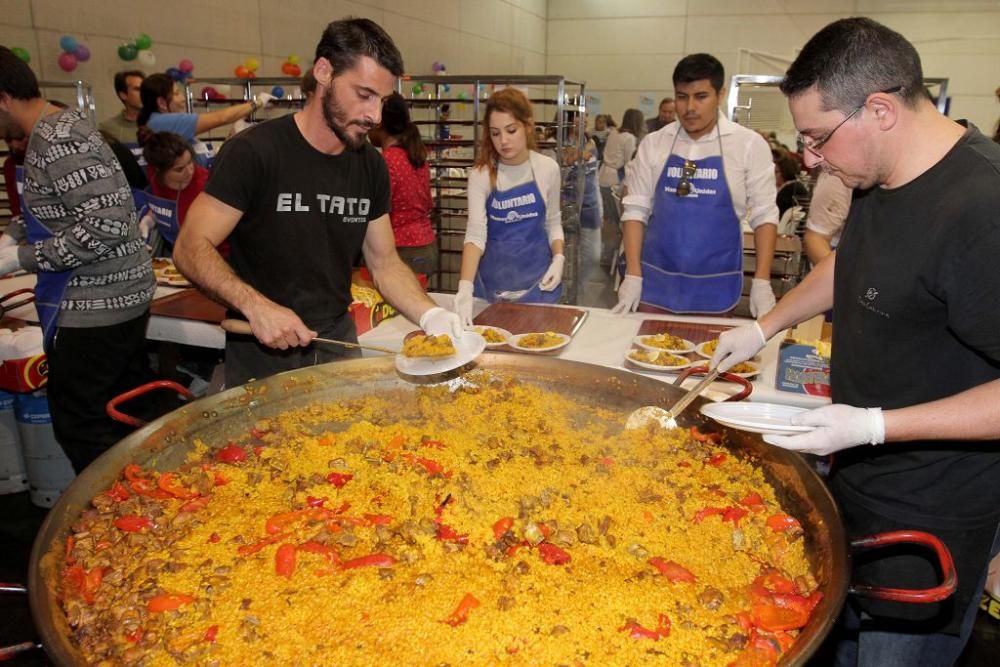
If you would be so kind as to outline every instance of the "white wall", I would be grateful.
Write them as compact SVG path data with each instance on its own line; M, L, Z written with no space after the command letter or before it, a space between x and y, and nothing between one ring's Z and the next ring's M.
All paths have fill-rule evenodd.
M926 77L950 79L951 117L969 119L989 134L1000 112L993 92L1000 82L1000 2L984 0L758 0L749 3L743 0L548 0L547 72L586 79L589 91L601 96L602 112L611 112L617 120L626 108L638 107L639 93L652 92L657 99L672 92L671 75L676 62L687 53L710 52L724 64L728 76L735 74L782 74L797 52L814 33L831 21L845 16L866 15L900 32L918 47Z
M450 74L543 74L546 48L546 0L21 0L0 0L0 45L25 47L31 54L31 65L41 80L65 81L80 78L93 84L100 119L113 114L122 108L113 91L113 73L138 65L119 60L116 47L144 31L152 37L157 71L162 71L187 57L194 62L196 77L232 77L234 68L251 56L261 61L260 76L281 76L280 67L288 54L299 54L303 63L310 62L321 33L328 22L349 15L371 18L389 31L403 54L407 72L427 75L436 61L445 63ZM70 34L89 47L94 57L71 74L62 72L57 65L60 35Z

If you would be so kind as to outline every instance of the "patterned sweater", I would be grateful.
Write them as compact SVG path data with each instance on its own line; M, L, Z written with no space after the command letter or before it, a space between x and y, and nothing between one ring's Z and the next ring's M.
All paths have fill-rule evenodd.
M133 319L147 310L155 289L150 257L138 234L136 210L129 185L119 163L92 123L76 111L65 110L39 119L31 134L24 163L25 173L24 196L27 207L52 234L47 240L19 247L18 257L23 268L29 271L46 272L72 271L60 308L59 326L92 327L112 325Z

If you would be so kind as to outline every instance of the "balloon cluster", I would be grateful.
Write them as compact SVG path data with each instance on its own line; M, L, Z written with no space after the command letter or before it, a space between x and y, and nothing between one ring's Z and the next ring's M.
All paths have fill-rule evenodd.
M299 57L296 55L289 55L286 60L282 65L281 70L286 76L295 77L299 77L302 75L302 71L299 65Z
M437 75L442 75L446 72L446 68L445 64L437 61L435 61L432 66L432 71ZM442 91L446 93L450 91L450 85L446 83L441 86Z
M234 69L234 73L237 78L244 79L252 79L256 78L256 73L259 68L260 63L257 59L252 57L247 59L241 64Z
M134 41L123 44L118 47L118 54L120 59L126 61L132 61L137 59L143 65L147 67L153 67L156 62L156 57L150 49L152 45L152 39L147 33L140 33Z
M166 70L166 74L171 77L174 81L183 82L193 76L193 62L189 59L184 59L179 62L178 67L171 67Z
M30 63L30 56L29 52L25 49L21 47L13 47L11 50L14 54L16 56L24 62L26 63Z
M63 71L68 72L74 71L77 67L79 62L85 62L89 60L91 56L89 48L70 35L64 35L59 39L59 44L62 51L58 57L58 65ZM26 62L30 60L28 53L22 49L14 49L16 55Z

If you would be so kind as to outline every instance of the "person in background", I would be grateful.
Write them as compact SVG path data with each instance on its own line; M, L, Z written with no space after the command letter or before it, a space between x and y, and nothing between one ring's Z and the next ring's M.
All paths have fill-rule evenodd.
M780 219L786 211L796 205L797 201L801 201L809 195L807 186L798 180L799 168L799 163L789 155L787 151L779 148L771 150L774 157L774 173L777 192L775 197Z
M111 149L120 164L128 182L134 193L138 190L144 190L149 184L143 167L139 161L144 165L145 161L141 154L137 158L133 152L125 145L101 130L102 137ZM136 202L137 206L141 207L140 202Z
M559 300L565 259L563 253L564 240L560 208L560 169L556 161L535 151L535 126L530 102L522 92L509 87L496 92L487 100L480 149L468 178L468 216L455 309L465 327L472 326L473 295L491 302L508 301L553 303Z
M227 335L225 368L226 384L230 387L287 370L358 355L358 351L310 344L317 335L352 342L358 339L348 308L352 301L351 278L355 257L362 253L375 285L386 301L430 335L448 334L460 343L463 330L456 314L435 305L397 254L389 217L390 185L385 163L365 137L380 122L383 100L389 96L403 70L402 57L389 35L371 20L356 18L332 22L326 27L316 47L313 69L317 87L301 111L261 123L225 141L204 191L191 206L174 248L174 262L183 275L247 320L254 337ZM231 235L230 263L224 260L215 247Z
M723 333L711 364L722 371L753 356L773 336L832 307L834 320L831 366L832 405L794 415L790 423L812 429L796 436L769 436L769 443L789 450L836 457L829 483L849 536L906 529L931 533L942 541L954 559L957 589L944 601L910 604L850 596L833 634L837 665L938 667L954 665L972 631L990 559L1000 550L1000 325L998 258L1000 254L1000 148L975 128L948 118L925 96L919 52L903 36L868 18L847 18L829 24L807 41L780 84L804 143L807 168L820 166L857 192L837 250L826 257L771 311L754 323ZM918 589L940 585L941 575L932 550L914 547L856 560L850 577L857 585Z
M656 117L646 120L646 133L649 134L657 131L675 121L677 117L675 100L669 96L663 98L660 102L658 108L658 114Z
M19 224L20 212L20 197L17 180L18 167L23 165L28 139L23 130L14 123L9 122L4 124L4 131L3 138L9 152L3 163L3 173L9 208L11 212L11 224ZM7 244L16 244L16 241L4 241L10 236L6 234L0 241L0 248Z
M144 78L140 90L142 107L137 119L139 144L143 144L144 135L153 132L171 132L181 136L192 145L196 161L203 166L209 166L210 149L197 139L197 135L235 122L248 116L259 108L266 107L274 98L268 93L260 92L252 100L203 113L185 113L186 104L183 89L175 81L165 74L157 73Z
M167 132L157 132L148 136L143 147L149 185L147 201L148 215L153 220L159 235L166 243L166 255L172 249L180 229L195 198L203 191L209 175L208 170L195 162L192 148L181 136ZM226 258L229 253L228 243L224 242L220 246L220 254Z
M141 159L142 152L137 139L138 126L137 121L142 105L140 91L145 75L141 70L126 70L117 72L114 77L114 86L116 94L123 105L123 109L118 113L106 119L99 124L99 130L129 149L137 159Z
M601 253L601 240L600 231L603 214L597 179L599 166L596 144L589 135L584 134L582 157L579 148L579 113L573 109L563 113L563 123L565 130L565 144L560 161L564 167L568 167L563 180L562 199L575 207L577 200L577 163L582 162L584 169L584 185L580 208L579 255L580 259L579 274L582 278L588 276L590 271L598 267ZM543 155L556 158L555 151L543 151ZM547 132L551 137L555 137L556 129L553 125Z
M621 187L625 172L625 166L634 156L639 142L644 133L644 124L641 111L633 108L625 110L620 128L616 128L609 131L603 159L598 176L598 182L602 199L605 229L604 237L610 241L604 245L601 261L602 265L610 266L621 244L621 226L620 207Z
M394 92L385 100L382 110L382 123L368 134L373 145L380 148L390 177L391 203L390 220L399 257L415 272L429 277L437 272L438 253L435 234L430 217L433 204L430 188L430 175L426 149L417 126L411 121L406 101L399 93Z
M48 364L48 399L55 436L78 473L124 434L104 413L108 399L149 379L144 344L150 304L155 287L150 258L138 236L136 214L130 188L115 157L91 122L80 111L59 109L42 98L33 70L10 50L0 46L0 116L15 123L29 138L26 150L22 208L28 243L0 250L0 275L19 269L37 273L35 296Z
M590 135L594 142L597 150L598 160L603 162L603 154L608 135L612 129L617 126L609 114L598 114L595 119L594 124L594 128Z
M814 266L831 253L839 242L843 226L847 220L852 200L852 190L837 177L825 171L821 171L814 186L806 222L806 229L803 236L803 245L810 262Z
M643 139L625 181L628 192L623 201L625 274L618 291L619 301L612 312L624 313L636 310L642 304L644 309L659 312L721 314L730 312L740 300L743 283L742 222L745 218L754 234L756 266L750 297L750 311L755 315L767 312L776 303L770 280L778 220L773 162L768 144L758 133L729 121L719 110L723 95L724 70L722 64L710 54L696 54L683 57L672 74L680 120Z

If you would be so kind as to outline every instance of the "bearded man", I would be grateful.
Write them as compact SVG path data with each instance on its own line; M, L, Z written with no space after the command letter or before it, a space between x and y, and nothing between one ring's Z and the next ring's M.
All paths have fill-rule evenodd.
M227 141L217 157L204 192L193 202L172 254L180 271L206 292L249 321L255 339L228 334L226 348L226 384L230 387L280 372L359 354L309 344L316 336L356 342L356 330L349 314L351 271L360 252L379 290L387 301L430 334L461 336L461 325L456 315L434 304L398 256L389 219L390 189L386 165L365 137L380 121L383 100L390 94L403 70L402 56L387 33L371 20L351 18L329 23L317 46L313 69L317 89L302 111L257 125ZM228 236L231 244L230 265L220 256L215 247Z

